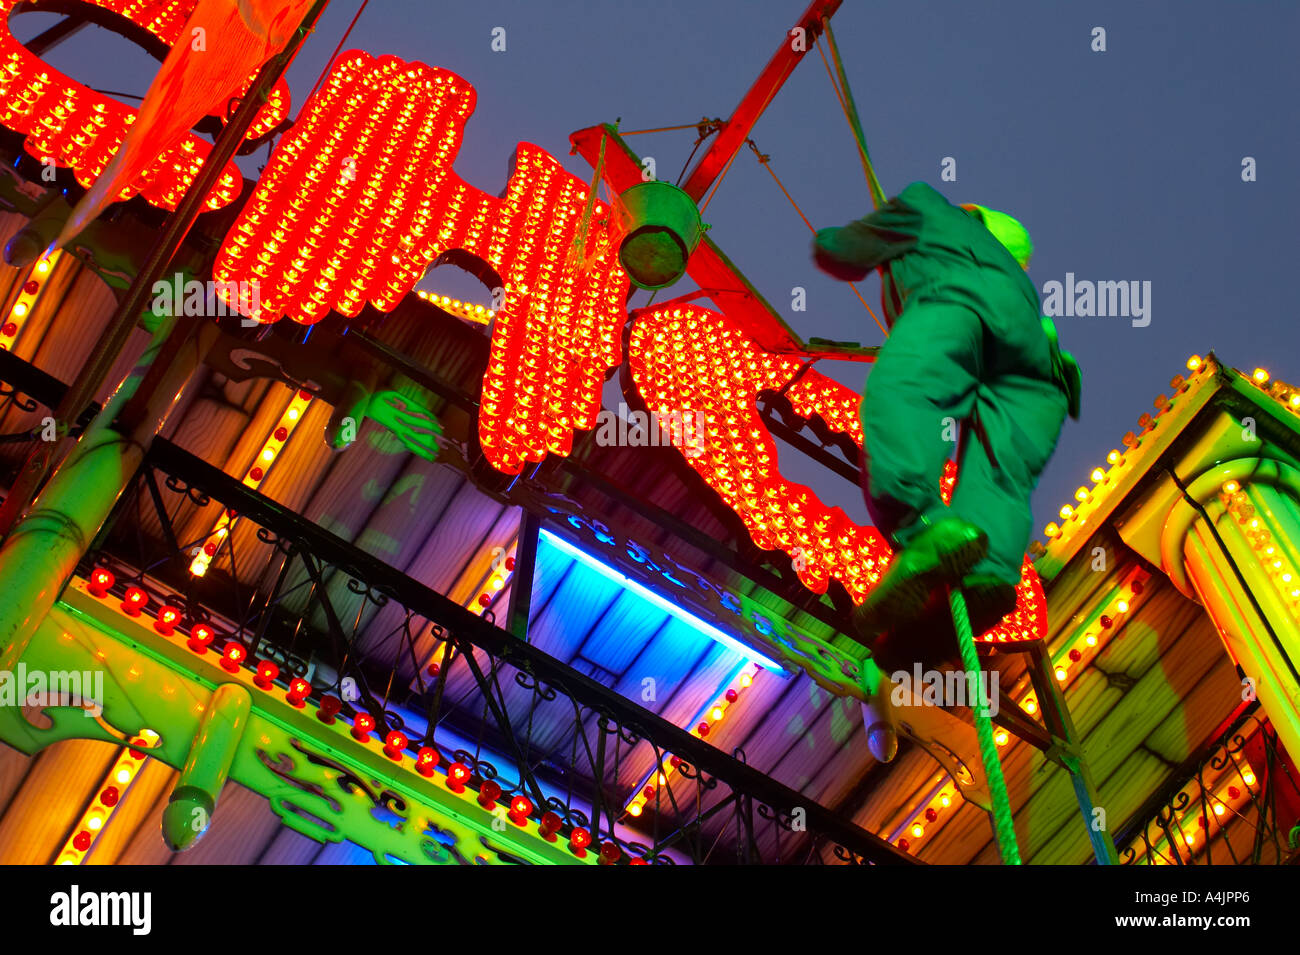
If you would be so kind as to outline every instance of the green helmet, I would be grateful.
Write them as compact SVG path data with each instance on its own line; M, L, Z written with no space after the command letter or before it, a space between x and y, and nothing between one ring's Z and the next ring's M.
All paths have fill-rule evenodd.
M960 207L980 220L985 226L1012 255L1022 268L1027 268L1033 252L1033 244L1028 232L1020 222L1008 214L978 204L968 203Z

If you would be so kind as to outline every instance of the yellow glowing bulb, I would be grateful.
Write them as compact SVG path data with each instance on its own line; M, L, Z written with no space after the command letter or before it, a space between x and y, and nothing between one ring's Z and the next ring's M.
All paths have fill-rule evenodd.
M1126 613L1129 609L1129 603L1125 600L1122 599L1117 602L1116 606L1119 613Z
M1186 833L1184 836L1186 842L1189 846L1195 843L1195 833Z
M921 837L924 833L924 828L919 824L914 824L911 829L911 834L917 838Z
M723 711L721 707L714 707L711 713L712 720L716 722L721 720L723 717Z
M1085 638L1085 642L1088 646L1095 647L1097 643L1097 639L1096 635L1092 634L1088 634Z
M951 804L951 797L947 793L943 793L939 798L940 805L945 808L949 807Z
M1054 522L1047 524L1044 530L1045 535L1051 538L1055 538L1060 532L1060 526Z
M1074 510L1071 505L1065 505L1060 509L1059 516L1064 520L1068 520L1073 516Z
M1269 373L1264 369L1260 368L1256 368L1253 373L1253 378L1255 382L1262 385L1266 383L1269 379Z
M1222 489L1226 494L1234 494L1239 490L1240 486L1236 480L1229 480L1223 484Z
M121 784L124 784L130 781L131 777L129 770L125 769L120 769L115 776L116 781Z
M1216 803L1213 808L1214 813L1216 816L1220 816L1224 814L1225 810L1224 805Z
M1251 772L1248 771L1243 774L1243 781L1248 785L1252 785L1255 783L1256 779L1255 775Z
M633 803L628 808L629 814L634 817L639 817L642 813L643 809L640 803Z
M999 731L995 736L995 743L1000 746L1006 744L1009 738L1006 731Z
M13 315L20 318L26 315L27 311L27 306L20 302L15 304L12 310Z
M270 462L274 460L275 454L273 450L269 448L265 448L262 452L260 456L263 461Z
M739 683L742 688L748 688L752 683L752 678L749 674L745 674L740 677Z
M205 575L208 563L200 558L196 558L190 565L190 573L194 576L201 577Z
M287 413L286 417L292 422L297 420L301 413L295 408L290 408Z
M1112 449L1107 456L1107 462L1112 465L1114 465L1118 463L1122 457L1119 451Z
M1025 708L1026 712L1032 714L1036 712L1037 708L1036 702L1032 699L1028 699L1025 704Z
M1294 408L1300 408L1300 391L1291 396L1289 404Z
M1060 681L1065 681L1068 676L1067 670L1063 667L1057 667L1055 671L1056 678Z
M1105 472L1100 468L1096 468L1091 473L1091 478L1094 483L1099 483L1105 478Z
M98 831L103 827L104 821L101 817L96 815L87 819L86 826L92 831Z
M1074 494L1077 501L1082 502L1086 501L1088 497L1088 490L1084 487L1079 487Z
M48 260L42 260L36 264L36 270L39 274L43 274L47 273L50 267Z
M658 776L658 785L662 786L667 784L667 777L662 772Z

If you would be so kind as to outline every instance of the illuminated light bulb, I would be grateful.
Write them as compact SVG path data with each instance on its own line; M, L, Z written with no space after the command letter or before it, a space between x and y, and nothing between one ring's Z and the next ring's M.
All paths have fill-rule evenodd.
M639 803L632 803L628 808L629 814L634 817L639 817L643 812L643 806Z
M165 636L171 636L181 616L179 609L165 605L159 608L156 619L153 625L155 630Z
M260 459L263 461L268 463L274 460L275 456L274 450L270 448L266 448L261 452Z
M1059 512L1059 516L1064 520L1068 520L1074 515L1074 508L1070 505L1064 505Z
M949 794L945 792L940 795L939 800L941 806L945 808L949 807L951 804L951 798Z
M1089 633L1085 638L1085 643L1090 647L1095 647L1098 643L1096 635Z
M104 598L115 581L114 575L105 568L95 568L91 574L87 586L87 591L97 598Z
M354 718L351 733L352 737L360 742L367 742L370 734L374 729L376 724L375 718L368 713L360 712Z
M1095 468L1091 473L1091 478L1094 483L1099 483L1105 478L1105 472L1100 468Z
M36 272L43 275L49 271L50 265L49 261L43 259L37 263L35 268Z
M1047 524L1044 530L1045 535L1050 538L1054 538L1060 534L1061 529L1057 523L1054 522Z
M263 660L259 662L254 675L254 683L260 688L264 690L271 690L273 682L279 674L279 666L272 661L268 660Z
M1216 816L1222 816L1226 811L1224 806L1220 803L1216 803L1213 808L1213 811Z
M913 837L915 838L919 838L924 835L924 827L918 823L913 825L910 830Z
M1025 711L1031 714L1035 713L1037 709L1037 703L1032 699L1030 699L1025 702Z
M247 652L241 644L235 641L226 643L222 656L221 663L222 668L231 673L238 673L242 662L246 659Z
M415 767L418 772L427 778L433 776L436 768L440 761L440 756L437 750L427 745L419 749L417 753Z
M995 735L995 743L1000 746L1005 745L1010 737L1005 730L999 730Z
M1253 772L1247 771L1243 775L1243 780L1246 785L1254 785L1256 781L1256 778Z
M148 595L143 589L134 586L127 589L120 608L131 617L138 617L149 601Z
M1107 461L1110 465L1114 465L1120 462L1122 456L1118 450L1111 450L1107 456Z
M1055 670L1055 674L1058 681L1064 682L1068 677L1068 671L1063 667L1057 667Z
M296 708L305 708L305 703L311 692L311 684L306 680L300 677L291 680L286 695L286 701Z
M14 305L12 309L12 313L15 317L22 318L27 314L28 308L24 303L20 302Z
M1125 600L1122 599L1117 601L1116 608L1119 613L1126 613L1129 609L1129 603Z
M720 721L723 718L724 712L721 707L714 707L711 713L711 717L714 722Z
M1229 480L1222 485L1222 489L1226 494L1231 495L1236 494L1240 488L1240 486L1238 482L1234 480Z
M450 790L456 793L463 793L465 789L465 785L470 777L470 773L469 768L458 762L450 765L447 772L447 785Z
M124 767L123 769L119 769L114 778L120 784L124 785L130 782L132 773Z
M99 815L92 815L87 819L86 824L87 828L94 832L100 831L104 824L104 819Z
M200 654L206 653L208 647L215 637L214 630L205 624L196 624L191 629L191 633L186 645L194 652Z
M527 822L528 817L532 814L534 807L532 801L526 796L521 793L511 798L508 816L513 823L519 826L524 826Z
M578 827L573 830L570 837L569 844L570 848L574 855L580 858L585 857L585 849L592 843L592 835L584 828Z
M400 763L403 752L409 744L409 739L401 732L394 730L386 734L385 741L384 752L387 757Z
M1256 368L1252 375L1253 380L1258 384L1262 385L1268 382L1269 378L1269 374L1264 368Z
M1088 497L1088 489L1084 487L1079 487L1076 491L1074 497L1081 503L1086 501Z

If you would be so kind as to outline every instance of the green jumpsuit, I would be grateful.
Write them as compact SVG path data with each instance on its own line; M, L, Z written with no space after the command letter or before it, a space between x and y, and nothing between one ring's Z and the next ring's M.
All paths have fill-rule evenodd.
M892 330L869 375L860 411L864 435L864 495L875 525L901 547L928 523L954 513L984 530L989 537L989 554L971 573L990 574L1007 583L1017 582L1031 530L1030 494L1055 447L1067 410L1077 417L1078 378L1070 378L1050 324L1041 322L1038 292L1012 253L984 224L978 208L973 214L953 205L929 185L917 181L877 211L842 228L821 230L813 246L818 266L838 278L858 281L873 268L881 268L883 306ZM940 500L939 487L945 460L953 452L956 424L969 428L973 419L978 440L963 440L958 482L949 511ZM991 211L1018 229L1023 243L1009 243L1028 257L1028 234L1011 218Z

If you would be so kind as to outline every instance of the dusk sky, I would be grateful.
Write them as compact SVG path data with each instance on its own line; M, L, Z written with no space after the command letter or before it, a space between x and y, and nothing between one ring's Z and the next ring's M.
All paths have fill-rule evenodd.
M1049 521L1193 354L1214 349L1226 363L1300 384L1300 334L1287 288L1297 273L1300 137L1294 42L1300 34L1300 6L1292 2L948 2L847 0L833 21L879 178L891 196L913 180L927 180L955 202L973 201L1010 212L1025 223L1037 246L1029 274L1037 287L1067 280L1150 282L1149 325L1135 328L1131 317L1058 318L1063 345L1078 356L1084 375L1083 418L1068 424L1034 501L1036 530ZM415 0L371 0L346 46L450 68L475 86L479 100L456 165L458 173L492 195L501 191L516 143L536 142L585 180L592 169L567 149L570 131L621 117L623 130L676 125L729 114L806 5L806 0L660 0L654 4L579 0L482 0L458 5ZM878 343L881 334L850 290L812 267L807 228L746 148L706 212L711 236L800 335ZM753 138L816 227L840 225L871 209L859 160L819 57L811 53L753 129ZM143 96L157 64L126 41L91 27L47 55L52 64L89 85ZM358 0L335 0L288 74L296 112L360 4ZM696 134L686 131L633 137L631 147L656 159L660 178L676 179ZM788 474L865 521L859 494L847 481L786 461ZM14 33L28 39L55 18L31 12L13 18ZM860 391L864 366L838 363L822 369ZM807 288L807 312L791 312L792 288ZM956 182L940 181L945 156L956 160ZM1254 157L1257 181L1242 181L1243 158ZM880 297L874 276L862 288L874 309ZM495 27L505 28L506 51L491 49ZM1096 27L1105 28L1105 53L1091 50ZM265 154L243 165L252 177ZM685 282L659 298L689 291Z

